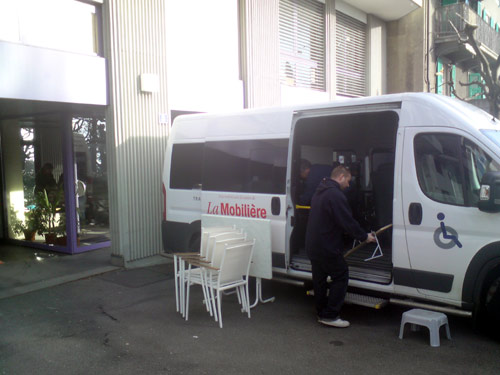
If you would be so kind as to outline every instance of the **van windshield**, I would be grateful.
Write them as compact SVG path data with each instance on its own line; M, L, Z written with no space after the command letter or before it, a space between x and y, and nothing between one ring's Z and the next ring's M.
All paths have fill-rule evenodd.
M500 130L487 129L483 129L480 131L484 134L498 146L500 147Z

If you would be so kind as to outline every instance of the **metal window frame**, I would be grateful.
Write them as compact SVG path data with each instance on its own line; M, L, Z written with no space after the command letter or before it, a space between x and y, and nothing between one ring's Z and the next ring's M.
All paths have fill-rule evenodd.
M295 0L280 0L279 7L279 29L280 51L280 81L283 85L306 88L319 91L326 91L326 19L325 4L319 1Z

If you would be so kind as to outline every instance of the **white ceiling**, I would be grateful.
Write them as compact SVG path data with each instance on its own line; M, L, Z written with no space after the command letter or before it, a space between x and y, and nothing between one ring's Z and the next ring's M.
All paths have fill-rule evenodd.
M385 21L391 21L396 20L421 7L422 5L422 0L342 0L346 3L368 14L371 14Z

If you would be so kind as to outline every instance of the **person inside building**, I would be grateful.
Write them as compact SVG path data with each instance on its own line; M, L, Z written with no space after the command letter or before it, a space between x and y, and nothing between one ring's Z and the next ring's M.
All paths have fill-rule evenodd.
M53 175L53 165L50 163L45 163L42 167L40 171L36 174L35 181L35 193L44 192L42 191L46 190L48 194L54 190L57 190L57 184L55 179Z
M349 322L340 318L340 311L344 301L347 290L349 276L348 267L343 255L343 236L345 232L359 241L376 242L373 233L366 233L354 218L346 198L343 192L349 185L351 178L351 173L345 166L341 165L333 169L329 178L324 178L313 195L306 234L306 251L312 266L312 273L315 301L318 317L318 322L325 325L342 328L350 326ZM327 282L328 275L332 279L329 288ZM330 292L327 297L327 288Z

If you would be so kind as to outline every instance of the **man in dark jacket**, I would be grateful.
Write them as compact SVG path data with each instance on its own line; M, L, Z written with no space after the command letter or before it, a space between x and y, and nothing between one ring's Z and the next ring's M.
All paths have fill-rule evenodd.
M347 233L359 241L375 242L375 238L373 234L365 232L354 218L345 196L342 191L348 187L351 179L351 175L348 169L341 165L332 170L331 177L323 180L313 195L306 235L306 250L311 261L315 300L319 322L326 325L343 328L348 327L350 323L340 318L339 313L344 301L349 279L347 264L343 256L343 234ZM327 295L327 279L329 275L331 279L328 298Z

